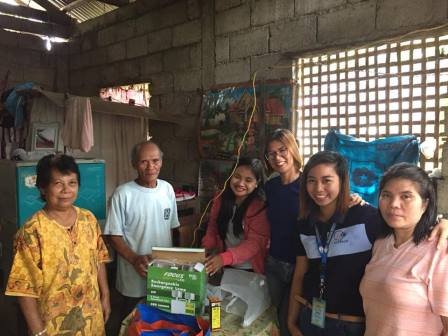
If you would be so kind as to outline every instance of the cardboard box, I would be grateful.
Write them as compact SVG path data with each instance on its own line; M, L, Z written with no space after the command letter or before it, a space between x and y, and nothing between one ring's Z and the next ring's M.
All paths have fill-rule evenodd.
M176 248L153 248L152 255L154 262L148 267L147 280L147 304L173 313L193 315L198 315L202 313L206 290L206 285L207 277L205 271L205 267L198 267L194 270L194 265L199 263L199 266L205 262L205 249ZM177 268L168 266L169 264L181 265Z

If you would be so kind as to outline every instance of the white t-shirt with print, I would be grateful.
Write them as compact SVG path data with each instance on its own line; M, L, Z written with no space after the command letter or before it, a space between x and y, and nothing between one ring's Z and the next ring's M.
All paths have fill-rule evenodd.
M104 230L104 235L115 235L122 236L126 244L138 255L151 254L153 247L172 247L171 230L179 226L175 194L173 188L168 182L158 179L156 188L149 188L140 186L134 181L128 182L118 187L112 196ZM116 287L119 292L126 296L133 297L146 297L146 280L137 273L132 265L123 258L117 254L117 272Z

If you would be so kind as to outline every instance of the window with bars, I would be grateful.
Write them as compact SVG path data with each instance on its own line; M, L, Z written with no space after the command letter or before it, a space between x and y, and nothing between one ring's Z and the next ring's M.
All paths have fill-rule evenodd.
M362 140L369 141L386 136L410 134L416 135L420 141L430 138L436 139L437 149L432 159L421 158L421 166L428 171L440 165L443 140L446 135L447 119L445 114L448 104L448 34L434 34L430 37L407 39L344 51L328 53L298 59L294 65L294 73L297 85L297 137L301 144L305 159L323 148L324 139L329 129L334 128L345 134L352 135Z

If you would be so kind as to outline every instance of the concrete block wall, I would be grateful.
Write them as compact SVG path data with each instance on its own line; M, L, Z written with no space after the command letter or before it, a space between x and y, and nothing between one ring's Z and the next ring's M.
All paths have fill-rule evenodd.
M197 151L197 130L201 96L202 92L213 86L250 81L256 71L259 80L285 78L292 79L291 63L294 56L334 48L344 48L375 41L447 23L448 0L173 0L138 1L80 25L78 35L70 47L69 64L69 79L71 91L81 94L96 94L100 87L136 82L151 81L153 89L152 107L157 114L178 117L180 125L168 125L154 122L150 127L151 133L161 143L166 155L162 176L177 184L197 184L197 178L199 157Z
M71 92L84 95L96 95L100 87L128 84L138 82L150 82L152 87L151 106L155 113L178 118L180 124L176 125L150 121L150 133L159 144L164 152L164 164L160 175L176 185L197 184L199 161L197 149L197 122L200 110L202 84L203 34L204 28L203 15L204 5L198 0L166 1L139 1L94 20L81 24L78 35L70 47L69 58L69 79Z
M0 30L0 80L3 80L8 70L10 70L10 74L8 84L8 88L23 82L31 81L48 90L60 90L65 91L68 87L68 65L65 47L53 44L53 48L50 52L46 50L44 41L38 37L14 33Z

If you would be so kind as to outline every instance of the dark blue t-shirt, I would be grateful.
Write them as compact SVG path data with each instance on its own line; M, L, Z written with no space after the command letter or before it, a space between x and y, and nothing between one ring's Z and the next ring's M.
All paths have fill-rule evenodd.
M364 316L361 296L359 292L359 287L365 268L371 257L371 249L380 232L381 227L378 210L370 205L356 205L348 210L345 217L335 216L327 223L322 223L312 219L300 220L298 226L299 238L297 256L307 256L309 265L308 269L304 276L302 296L311 303L313 298L319 296L319 291L321 259L317 248L315 226L319 228L319 234L323 237L335 221L337 227L329 246L326 276L326 287L323 297L326 301L326 312L360 316ZM326 230L322 230L325 226Z
M270 255L278 260L291 263L295 263L297 243L298 240L296 227L299 210L299 195L300 177L291 183L283 185L279 175L266 182L265 187L267 202L267 214L270 224L271 230Z

